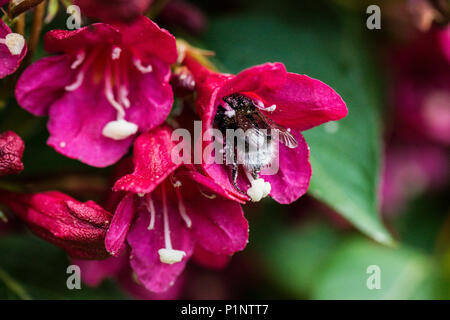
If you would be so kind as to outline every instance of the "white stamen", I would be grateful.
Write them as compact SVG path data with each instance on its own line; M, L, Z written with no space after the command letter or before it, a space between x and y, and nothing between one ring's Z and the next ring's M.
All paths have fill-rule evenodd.
M271 190L271 186L270 183L265 181L261 178L254 179L250 173L246 172L248 178L250 183L251 183L251 187L247 190L247 194L251 199L253 202L257 202L269 195Z
M129 122L123 119L119 119L121 120L112 121L106 124L104 128L103 129L102 134L106 137L110 138L114 140L122 140L127 138L136 133L138 129L137 125L131 122Z
M105 81L104 92L106 97L108 101L117 111L117 120L119 120L124 119L125 115L125 113L124 109L120 103L116 101L114 96L113 91L111 86L110 71L107 71L105 75Z
M168 218L167 203L165 189L165 185L162 185L162 198L163 212L164 230L165 248L158 249L158 253L160 257L160 262L168 264L173 264L181 261L186 254L184 251L178 250L173 250L170 235L169 216Z
M152 65L144 66L142 65L142 61L140 59L134 58L133 61L134 64L137 69L142 73L149 73L153 71L153 69Z
M84 78L84 72L80 71L77 75L76 80L71 84L65 87L65 90L68 91L73 91L77 89L82 85Z
M258 100L256 101L254 102L256 102L256 106L260 109L267 112L272 112L276 110L277 106L275 104L269 107L265 107L264 103L262 101Z
M20 55L25 45L25 40L23 36L17 33L8 33L5 38L0 39L0 43L5 44L12 55Z
M128 98L128 90L125 86L121 86L119 90L119 99L121 103L126 107L124 108L129 108L131 104Z
M111 58L114 60L118 60L120 57L122 49L119 47L114 47L111 54Z
M148 230L152 230L154 229L155 219L156 214L154 204L152 199L150 195L148 197L148 201L146 204L147 210L149 211L150 215L150 222L148 228Z
M265 109L265 106L263 102L261 101L257 101L256 103L258 108L259 107L261 109Z
M178 209L181 216L185 223L188 228L191 228L192 224L192 222L190 218L187 214L185 205L180 191L179 188L176 188L175 190L178 201Z
M173 183L173 187L176 188L178 188L182 186L182 184L178 179L177 181Z
M265 109L265 111L272 112L276 110L277 106L275 104Z
M199 192L205 197L209 199L215 199L216 197L216 195L215 194L209 195L205 193L199 188Z
M225 115L229 118L230 118L234 117L236 113L235 110L231 109L233 110L229 110L225 111Z
M71 65L71 69L75 69L79 67L84 61L86 56L86 53L83 51L78 53L76 58Z

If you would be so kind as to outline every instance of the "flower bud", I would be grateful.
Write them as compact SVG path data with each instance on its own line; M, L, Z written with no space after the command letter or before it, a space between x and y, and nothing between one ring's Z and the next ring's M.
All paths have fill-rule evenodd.
M24 149L24 143L18 135L11 131L8 131L0 134L0 176L20 173L23 169L23 165L21 161Z
M104 242L106 233L112 218L111 214L92 201L82 203L60 192L54 191L32 194L24 194L0 190L0 202L6 205L22 219L36 235L66 250L71 257L82 259L102 259L109 256L105 248Z

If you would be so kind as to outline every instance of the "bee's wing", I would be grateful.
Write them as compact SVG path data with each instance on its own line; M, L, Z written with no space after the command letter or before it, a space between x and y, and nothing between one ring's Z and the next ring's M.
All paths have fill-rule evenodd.
M258 110L254 113L253 117L257 122L261 122L266 123L265 127L269 127L270 129L274 130L278 133L278 137L279 141L287 147L292 149L298 147L298 143L296 139L288 130L283 127L278 125L271 120Z

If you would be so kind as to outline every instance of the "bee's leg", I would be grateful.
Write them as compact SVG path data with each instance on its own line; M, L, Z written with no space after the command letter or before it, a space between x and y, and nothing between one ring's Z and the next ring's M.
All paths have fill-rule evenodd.
M259 174L261 170L260 168L254 168L251 172L252 176L255 180L259 178Z
M247 194L246 193L242 191L239 187L237 183L238 173L238 165L235 163L234 163L230 165L231 169L232 181L233 185L237 191L243 194Z

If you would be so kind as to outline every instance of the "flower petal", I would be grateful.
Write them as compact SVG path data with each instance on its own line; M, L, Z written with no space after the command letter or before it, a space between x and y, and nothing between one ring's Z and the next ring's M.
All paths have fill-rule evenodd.
M6 45L0 43L0 79L6 76L15 72L19 66L21 62L25 56L27 51L26 43L20 54L16 55L12 55L10 51ZM0 19L0 38L5 38L7 34L10 34L11 32L10 28Z
M68 53L77 53L84 49L89 48L97 47L104 45L120 44L122 37L119 31L114 27L110 25L102 23L96 23L79 29L71 31L65 30L52 30L47 33L44 38L44 44L46 52L55 53L59 53L63 52Z
M70 84L74 76L74 72L70 72L71 58L67 55L46 57L35 62L24 71L18 81L15 92L17 100L20 106L35 115L40 116L46 115L51 104L56 100L63 96L66 92L64 89L65 86Z
M141 16L131 24L118 25L117 27L124 35L123 40L124 44L132 50L134 55L146 62L149 57L156 57L160 60L170 65L176 62L178 54L177 50L175 37L166 30L161 28L155 23L145 16Z
M248 240L248 223L244 216L243 210L237 202L229 200L217 194L216 192L224 192L215 188L210 188L210 184L202 183L205 188L203 195L196 186L199 180L197 176L197 181L194 180L180 179L182 184L180 189L187 214L192 222L191 231L198 244L205 249L215 254L221 254L230 255L245 248ZM204 195L209 192L214 198Z
M181 165L173 162L171 158L171 153L174 143L171 139L172 130L167 126L162 126L143 134L137 138L134 145L133 160L135 167L134 172L121 178L114 186L114 191L128 191L136 193L147 193L151 192L171 173Z
M95 82L94 77L87 75L82 85L76 91L68 92L60 99L55 102L51 107L49 111L49 117L48 128L51 135L48 141L48 144L64 155L70 158L78 159L84 163L97 167L104 167L112 164L118 161L127 151L132 142L133 137L118 141L105 137L102 133L103 128L107 123L116 119L116 111L107 100L103 91L103 85Z
M118 256L121 251L130 227L132 222L135 215L137 204L136 196L132 194L127 194L118 205L113 217L110 227L108 231L105 240L106 248L113 256Z
M156 212L154 230L149 230L150 215L148 211L142 208L138 212L138 216L128 235L127 240L131 248L130 262L133 269L136 273L139 280L148 290L155 292L163 292L169 289L184 269L186 262L192 254L194 245L190 234L185 228L174 203L167 201L171 241L174 249L184 251L186 255L181 262L170 264L161 263L158 250L165 247L164 238L164 227L162 211L161 198L157 196L157 192L153 192L152 196Z
M150 130L164 122L171 110L173 103L173 94L172 89L168 82L170 78L170 66L156 59L150 59L153 70L151 73L143 74L136 70L131 73L130 82L131 83L129 97L132 106L126 111L128 120L139 125L140 132L142 132Z
M279 149L279 169L277 174L273 175L264 175L263 171L261 175L263 179L271 184L271 190L270 195L273 199L282 204L288 204L293 202L307 192L312 173L311 166L309 160L309 149L304 138L300 133L293 130L292 133L295 137L298 143L298 147L294 149L290 149L285 146L280 144Z
M228 255L218 255L208 251L197 245L194 252L193 259L198 264L204 267L212 269L221 269L225 267L229 262L230 260L230 256Z
M266 106L276 105L276 110L273 112L266 112L266 115L278 124L287 128L297 129L301 131L309 129L329 121L335 121L344 118L348 112L346 105L339 95L330 87L322 82L304 75L288 73L284 85L276 90L269 88L262 88L254 91L260 97L261 97Z

